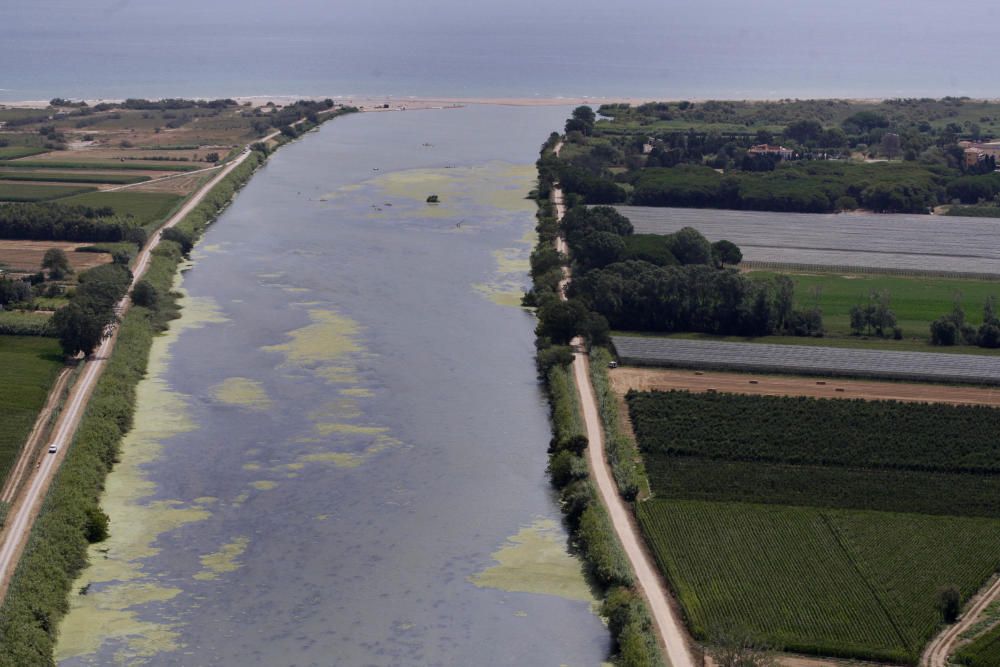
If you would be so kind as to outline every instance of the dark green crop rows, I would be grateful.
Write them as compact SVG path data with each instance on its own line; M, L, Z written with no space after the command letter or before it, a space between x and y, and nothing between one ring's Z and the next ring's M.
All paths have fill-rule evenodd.
M966 598L1000 565L1000 522L994 520L772 506L735 503L653 500L638 505L638 518L660 566L681 601L693 632L702 638L721 626L743 627L765 642L799 652L914 663L936 629L940 619L934 603L938 588L955 584Z
M955 662L972 667L995 667L1000 664L1000 626L993 627L993 629L958 651L954 658Z
M884 401L843 400L682 392L631 393L628 398L637 436L645 451L658 455L710 458L719 460L866 468L901 469L993 475L1000 472L1000 443L986 434L1000 432L1000 410L975 406L930 405Z

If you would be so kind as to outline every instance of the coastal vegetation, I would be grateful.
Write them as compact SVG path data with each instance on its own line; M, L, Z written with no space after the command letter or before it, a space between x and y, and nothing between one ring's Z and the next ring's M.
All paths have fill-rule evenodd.
M567 146L560 154L544 157L543 169L554 174L566 192L582 197L590 204L628 203L647 206L699 207L822 213L862 208L877 212L926 213L938 204L982 204L992 209L1000 189L990 154L970 163L959 141L980 142L1000 135L996 123L982 124L982 118L993 118L1000 105L961 98L887 100L881 103L835 100L760 102L713 101L602 105L596 115L588 106L576 109L566 125Z

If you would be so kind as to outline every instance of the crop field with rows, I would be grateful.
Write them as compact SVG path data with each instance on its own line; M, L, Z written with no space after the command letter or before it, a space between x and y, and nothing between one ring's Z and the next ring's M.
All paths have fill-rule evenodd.
M968 354L888 351L796 345L783 345L615 335L612 340L620 358L625 363L640 365L851 377L862 377L922 381L1000 385L1000 357Z
M744 627L763 641L792 651L915 663L924 644L936 630L940 618L934 604L939 587L953 584L969 596L1000 563L1000 521L878 512L850 512L811 508L653 499L638 505L638 519L658 562L680 600L695 634L702 637L727 626Z
M696 634L705 637L738 623L760 641L798 652L913 663L942 621L936 605L938 590L956 585L965 601L1000 567L1000 448L989 435L1000 427L1000 410L985 407L712 393L631 392L627 395L630 417L655 499L636 505L639 522L662 571L670 581Z
M979 218L891 214L811 214L675 208L618 206L617 210L630 219L637 233L668 234L687 226L694 227L710 240L728 239L740 246L745 260L815 265L907 269L921 271L967 272L1000 275L1000 220Z
M994 667L1000 664L1000 624L958 651L953 662L971 667Z

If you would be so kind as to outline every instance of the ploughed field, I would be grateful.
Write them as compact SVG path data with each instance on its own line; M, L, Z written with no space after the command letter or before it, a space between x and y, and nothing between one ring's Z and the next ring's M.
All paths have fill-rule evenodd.
M639 365L713 369L832 376L881 378L898 380L947 382L1000 385L1000 357L966 354L890 351L796 345L769 344L615 335L612 339L620 359L625 363Z
M627 401L638 444L643 454L654 498L637 506L639 522L659 564L677 594L696 636L708 637L728 627L743 627L759 640L791 651L913 663L942 622L936 603L939 589L954 585L967 600L1000 566L1000 447L988 436L1000 427L1000 411L984 407L683 392L629 392Z
M727 239L740 246L745 261L791 265L854 268L879 272L889 271L1000 275L1000 221L992 219L894 214L816 214L621 206L615 206L617 210L630 219L637 233L670 234L684 227L693 227L711 240Z

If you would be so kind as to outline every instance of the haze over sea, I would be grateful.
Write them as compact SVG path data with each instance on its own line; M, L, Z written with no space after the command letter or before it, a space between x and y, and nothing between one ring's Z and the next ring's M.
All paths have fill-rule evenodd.
M465 0L287 0L177 0L168 4L146 0L3 0L0 27L0 101L62 97L87 98L286 95L502 97L619 96L668 99L713 97L731 99L797 97L1000 96L1000 70L990 66L990 48L1000 24L1000 3L986 1L894 0L680 0L624 0L619 2L511 0L490 3Z

